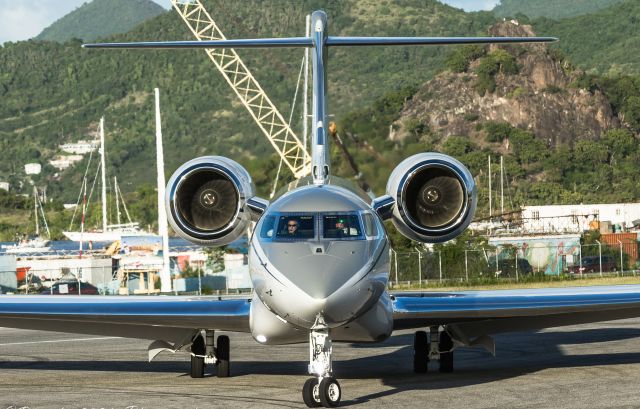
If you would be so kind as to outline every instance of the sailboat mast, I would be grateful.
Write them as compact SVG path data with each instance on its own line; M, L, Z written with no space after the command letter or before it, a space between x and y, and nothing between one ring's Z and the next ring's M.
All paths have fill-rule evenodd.
M101 154L101 167L102 189L102 209L103 231L105 234L107 231L107 208L106 185L106 172L105 149L104 119L103 116L100 121L100 132Z
M86 176L83 178L82 191L82 205L81 228L80 234L79 251L79 258L82 259L83 248L84 230L85 224L85 220L87 201L87 181Z
M501 156L500 159L500 180L501 186L500 190L501 200L501 214L504 214L504 191L503 193L504 187L504 177L503 175L504 171L503 156Z
M39 235L39 229L38 210L38 203L37 194L38 196L37 188L35 185L33 189L34 195L34 208L35 224L36 230L35 228L36 233L36 237L40 236Z
M488 173L489 181L488 179L489 185L488 184L489 189L489 216L491 219L492 215L492 185L491 164L491 156L488 156Z
M114 185L115 197L116 207L117 223L120 227L121 223L121 216L119 202L119 190L116 176L114 176Z

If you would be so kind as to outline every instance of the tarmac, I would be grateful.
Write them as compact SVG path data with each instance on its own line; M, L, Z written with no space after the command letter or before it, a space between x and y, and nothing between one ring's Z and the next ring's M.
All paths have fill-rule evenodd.
M496 337L497 357L477 348L462 348L455 351L455 373L440 374L434 364L427 374L417 375L412 372L412 331L398 332L383 344L334 344L334 371L342 386L342 407L388 408L426 407L433 408L640 408L640 318L522 333L504 334ZM207 367L207 376L201 380L188 377L188 355L163 353L152 363L146 362L148 341L7 329L0 329L0 408L104 408L123 409L160 408L267 408L302 407L301 390L305 380L308 355L308 345L260 346L246 334L231 334L231 378L217 379Z

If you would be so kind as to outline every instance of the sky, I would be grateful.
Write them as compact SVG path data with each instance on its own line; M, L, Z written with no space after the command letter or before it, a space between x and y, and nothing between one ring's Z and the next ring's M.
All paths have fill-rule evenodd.
M39 34L43 29L89 0L0 0L0 44L9 41L16 41L29 39ZM491 10L500 0L439 0L442 2L467 11ZM172 6L170 0L152 0L168 9Z

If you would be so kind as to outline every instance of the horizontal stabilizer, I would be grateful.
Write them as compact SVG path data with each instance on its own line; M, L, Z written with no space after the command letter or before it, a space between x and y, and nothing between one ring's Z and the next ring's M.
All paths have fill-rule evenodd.
M108 43L83 44L83 48L129 48L168 49L191 48L204 48L208 49L223 48L276 48L299 47L313 47L311 38L303 37L293 37L291 38L275 38L253 39L216 40L212 41L177 41L155 42Z
M333 37L329 36L327 40L326 46L381 46L404 45L444 45L467 44L515 43L546 42L554 42L559 40L553 37Z
M205 41L177 41L155 42L107 43L84 44L83 48L114 48L137 49L169 49L192 48L218 49L227 48L279 48L314 47L313 40L307 37L293 37L287 38L241 39ZM528 43L553 42L559 39L552 37L333 37L329 36L326 41L325 46L386 46L409 45L441 45L507 43Z

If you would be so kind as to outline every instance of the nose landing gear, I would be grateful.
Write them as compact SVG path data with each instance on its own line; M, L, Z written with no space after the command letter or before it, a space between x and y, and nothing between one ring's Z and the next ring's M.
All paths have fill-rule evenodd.
M319 315L310 333L310 363L308 369L310 374L315 376L305 382L302 393L305 404L311 408L324 406L325 407L338 407L341 397L341 388L337 380L332 375L332 343L328 327L325 323L323 318Z

